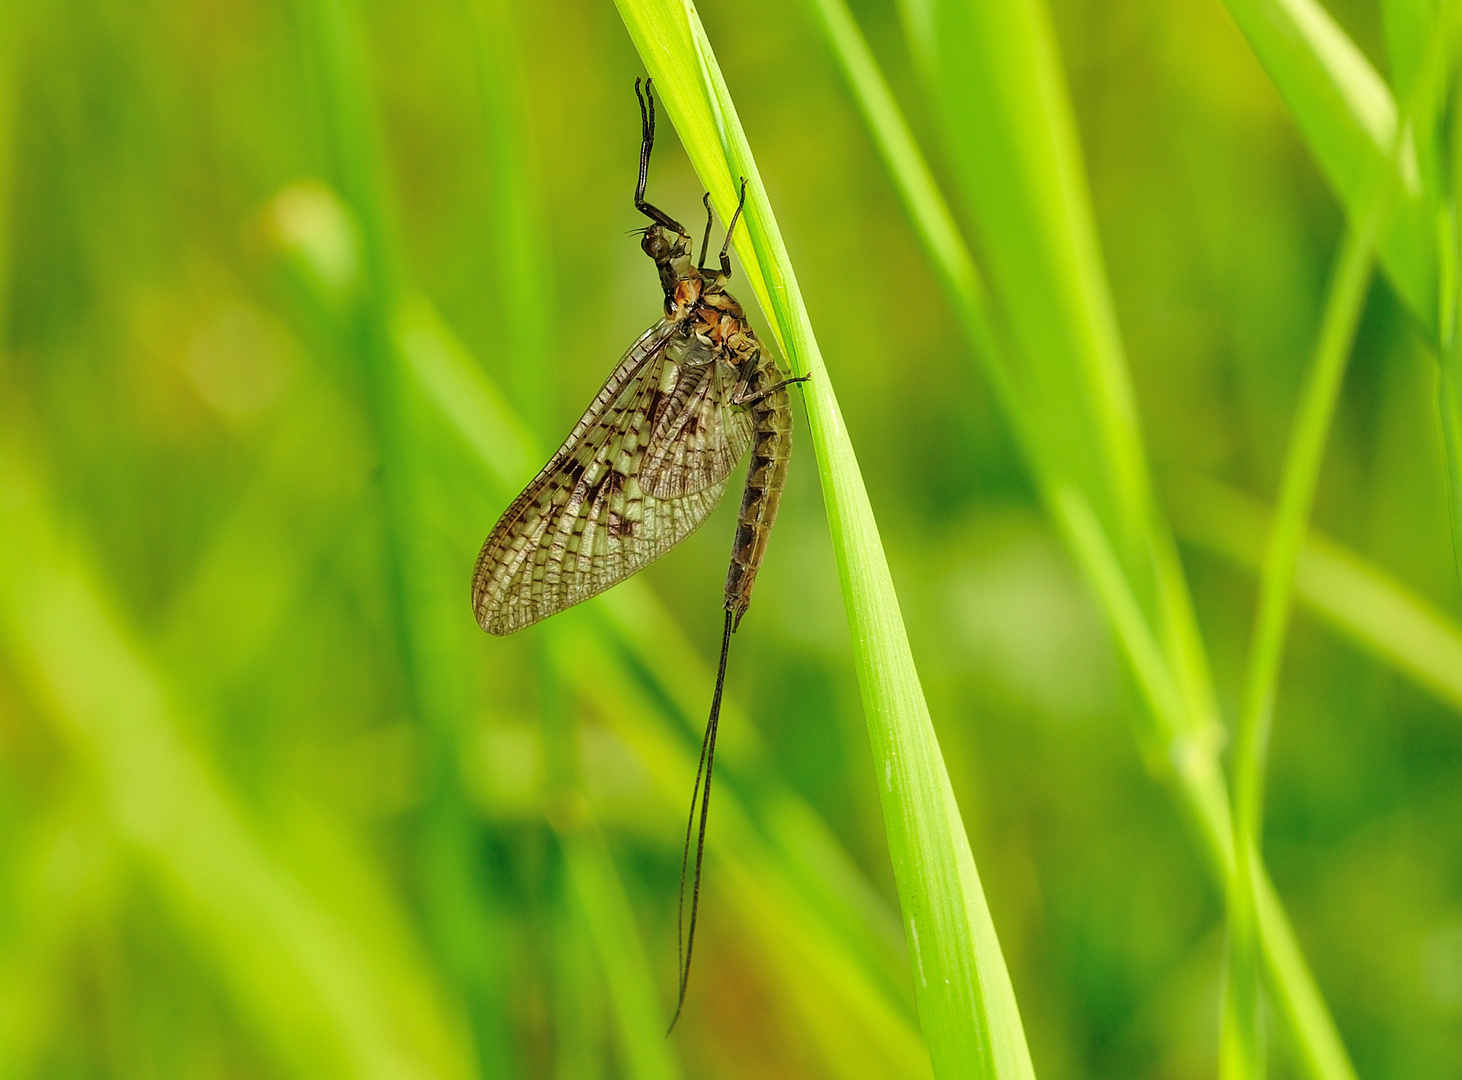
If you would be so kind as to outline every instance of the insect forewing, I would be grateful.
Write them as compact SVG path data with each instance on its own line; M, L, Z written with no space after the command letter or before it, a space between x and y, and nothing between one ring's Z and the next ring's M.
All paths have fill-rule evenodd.
M731 446L723 434L716 434L722 415L713 364L707 364L709 389L684 388L687 381L699 381L706 372L677 365L669 358L676 326L664 321L643 335L629 350L564 443L503 516L484 543L474 572L473 604L480 625L492 634L509 634L601 592L639 570L696 530L719 502L729 473L750 439L750 424L720 476L697 469L694 491L683 483L676 497L658 497L641 487L641 472L647 457L682 460L672 443L688 437ZM700 408L696 423L681 417ZM657 431L673 445L655 443ZM706 411L706 399L714 398L718 404ZM719 471L727 454L715 455Z

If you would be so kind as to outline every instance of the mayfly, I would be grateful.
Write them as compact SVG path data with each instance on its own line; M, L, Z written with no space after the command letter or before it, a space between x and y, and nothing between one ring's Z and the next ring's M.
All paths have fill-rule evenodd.
M501 517L481 548L474 572L472 598L477 621L489 634L511 634L611 587L644 567L691 534L720 502L731 472L748 448L752 449L724 593L724 626L717 677L694 786L681 869L679 987L672 1031L684 1005L694 941L715 748L730 640L747 608L784 487L791 447L792 417L787 387L806 378L785 378L753 332L738 301L728 291L731 238L745 203L745 180L719 256L719 269L704 268L712 223L709 193L704 200L708 216L698 264L691 267L693 239L678 222L644 199L655 126L652 81L635 82L643 129L635 207L651 221L641 232L641 248L656 264L664 296L664 316L630 347L558 450ZM688 928L684 918L685 882L692 836L696 841Z

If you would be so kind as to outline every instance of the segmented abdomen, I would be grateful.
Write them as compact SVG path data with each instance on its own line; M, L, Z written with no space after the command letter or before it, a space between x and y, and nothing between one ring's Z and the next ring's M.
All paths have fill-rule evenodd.
M768 538L778 512L791 452L793 420L787 387L780 387L750 405L754 423L752 454L744 489L725 590L725 609L733 614L733 623L738 623L748 607L758 568L764 555ZM772 358L762 351L746 393L755 394L784 380Z

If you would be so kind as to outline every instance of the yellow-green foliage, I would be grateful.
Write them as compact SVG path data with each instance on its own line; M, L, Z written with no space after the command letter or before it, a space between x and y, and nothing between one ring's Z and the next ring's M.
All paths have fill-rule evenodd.
M1201 4L924 0L682 1L14 0L0 4L0 1068L3 1077L1213 1077L1255 1075L1401 1080L1462 1074L1462 550L1461 347L1457 330L1457 135L1451 3L1242 0ZM735 287L790 368L810 372L790 485L755 600L732 649L696 963L685 1017L669 1041L679 845L712 678L734 498L695 537L633 581L509 640L480 634L467 601L476 546L660 306L658 283L630 231L639 128L632 81L648 71L666 104L650 198L689 223L707 186L724 216L737 174L753 176ZM1227 749L1240 718L1239 812Z

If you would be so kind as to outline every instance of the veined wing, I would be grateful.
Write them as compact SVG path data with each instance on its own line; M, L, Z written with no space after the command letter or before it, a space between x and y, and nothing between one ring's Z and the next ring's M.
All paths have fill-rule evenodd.
M682 368L669 358L677 325L661 321L632 346L559 450L505 513L485 542L474 572L473 605L480 625L492 634L509 634L596 594L638 571L694 531L717 505L725 488L725 475L677 498L658 498L642 489L639 476L655 430L685 430L674 422L678 403L696 399L682 384L702 377L699 368Z
M659 499L679 499L724 481L750 446L755 421L749 410L732 405L729 400L735 377L707 351L700 363L684 365L654 426L639 477L641 489Z

